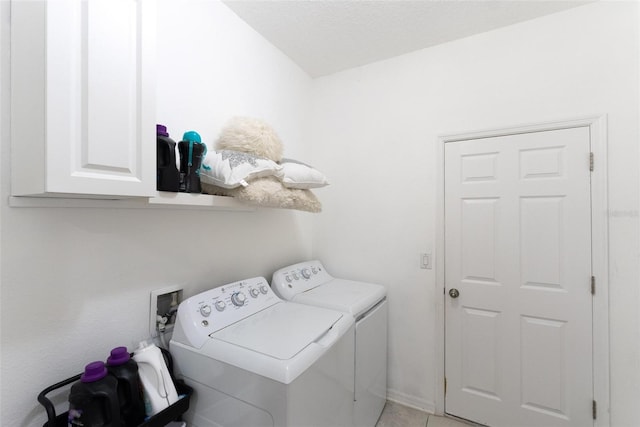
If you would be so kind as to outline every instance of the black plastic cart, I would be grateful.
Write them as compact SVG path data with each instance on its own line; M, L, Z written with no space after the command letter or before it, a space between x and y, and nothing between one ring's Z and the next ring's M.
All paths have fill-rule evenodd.
M163 427L172 421L176 421L181 419L181 415L188 410L193 389L180 380L176 380L173 375L173 368L172 357L168 351L161 349L180 398L177 402L159 413L149 418L137 426L125 426L128 427ZM68 412L57 415L53 403L45 396L50 392L80 380L81 374L79 374L43 389L37 397L38 402L43 405L47 414L48 420L42 427L68 427Z

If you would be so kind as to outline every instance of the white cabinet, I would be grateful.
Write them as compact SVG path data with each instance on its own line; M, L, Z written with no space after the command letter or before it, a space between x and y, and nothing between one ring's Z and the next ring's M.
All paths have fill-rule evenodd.
M95 196L105 198L154 195L156 183L155 126L155 0L65 0L35 1L13 0L11 16L12 195L17 196Z

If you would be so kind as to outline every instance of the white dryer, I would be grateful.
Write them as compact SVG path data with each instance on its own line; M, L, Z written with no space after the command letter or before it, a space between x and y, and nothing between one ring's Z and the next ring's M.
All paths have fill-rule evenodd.
M218 287L189 298L180 304L170 348L178 376L194 389L190 407L184 417L189 426L197 427L328 426L351 426L353 421L353 383L348 380L354 373L352 358L354 351L354 320L349 316L334 310L308 306L284 301L275 295L264 278L258 277Z
M354 425L358 427L374 427L386 403L387 376L387 312L386 289L381 285L334 278L325 269L319 260L313 260L285 267L274 273L271 286L278 295L284 299L312 306L328 308L348 313L356 320L355 348L354 397Z

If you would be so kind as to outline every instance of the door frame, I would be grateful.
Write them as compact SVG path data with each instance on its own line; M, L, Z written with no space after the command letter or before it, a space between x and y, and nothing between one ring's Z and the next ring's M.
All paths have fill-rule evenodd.
M602 427L610 427L609 322L608 238L607 147L607 115L598 115L560 121L554 121L479 131L445 134L438 137L437 148L436 249L435 265L436 283L436 314L436 336L437 348L435 356L435 413L441 415L445 414L445 393L444 389L445 373L445 265L444 255L445 243L444 216L445 210L444 198L445 194L444 163L445 144L470 139L477 139L536 132L557 130L581 127L589 127L591 151L594 156L594 169L591 174L591 192L592 274L596 279L596 290L593 299L593 391L594 399L597 403L597 416L593 426Z

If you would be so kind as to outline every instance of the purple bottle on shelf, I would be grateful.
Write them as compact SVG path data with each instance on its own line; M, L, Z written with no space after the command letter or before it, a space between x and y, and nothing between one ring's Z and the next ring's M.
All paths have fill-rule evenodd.
M117 347L112 350L107 360L107 371L117 379L117 392L120 408L120 413L123 423L127 426L136 426L142 423L145 417L145 409L142 394L142 387L138 372L138 365L131 357L126 347Z
M180 175L176 163L176 142L169 137L166 126L158 124L156 125L157 135L157 190L161 191L178 192L180 184Z
M70 391L69 402L68 426L114 427L121 427L120 407L117 392L117 379L109 374L103 361L97 361L87 364L81 377L80 381L73 384Z

